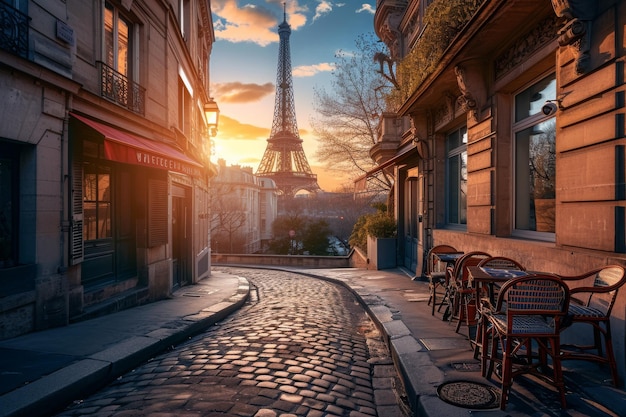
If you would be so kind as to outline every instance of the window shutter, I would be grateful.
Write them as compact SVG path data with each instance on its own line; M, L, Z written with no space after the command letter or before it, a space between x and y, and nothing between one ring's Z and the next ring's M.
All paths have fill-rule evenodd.
M81 159L76 157L72 160L71 201L71 241L69 246L70 254L70 263L75 266L83 261L84 250L83 237L83 165Z
M151 179L148 182L148 247L153 247L166 244L168 241L168 206L167 181Z

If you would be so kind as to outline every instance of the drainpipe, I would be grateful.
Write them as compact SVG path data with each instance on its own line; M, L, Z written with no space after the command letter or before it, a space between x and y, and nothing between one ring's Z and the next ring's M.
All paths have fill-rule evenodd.
M67 273L69 262L69 245L72 240L71 231L71 212L70 207L71 185L69 171L69 112L73 104L73 97L71 93L67 93L65 107L65 116L63 122L63 128L61 134L61 189L62 203L61 226L62 236L61 249L62 253L61 256L62 262L58 269L58 273L63 274Z

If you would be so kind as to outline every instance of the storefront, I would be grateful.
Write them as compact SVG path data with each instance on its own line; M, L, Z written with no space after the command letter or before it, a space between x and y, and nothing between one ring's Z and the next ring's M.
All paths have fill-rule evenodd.
M208 268L201 265L201 259L208 263L208 258L207 231L195 227L206 211L200 194L206 194L207 175L201 164L168 144L136 135L77 113L71 113L69 134L72 175L71 205L72 211L71 265L79 266L80 276L73 282L74 286L81 287L83 294L82 306L98 303L114 294L136 289L144 289L144 296L151 301L169 295L174 288L196 282L201 274L208 275ZM198 259L193 255L198 253L206 253Z

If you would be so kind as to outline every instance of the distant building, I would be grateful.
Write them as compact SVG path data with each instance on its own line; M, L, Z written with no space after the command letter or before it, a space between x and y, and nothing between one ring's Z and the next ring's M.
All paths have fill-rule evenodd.
M242 167L238 165L226 166L225 160L218 160L218 175L212 180L211 195L211 213L212 253L259 253L263 252L267 243L272 237L272 225L277 215L278 190L273 180L266 178L261 178L254 175L251 167Z
M210 275L209 251L208 186L211 175L209 129L203 106L213 102L209 95L209 58L214 40L210 3L202 0L131 1L105 0L83 2L14 0L0 3L3 35L0 39L0 237L0 340L90 317L99 313L164 298L176 287L192 283Z

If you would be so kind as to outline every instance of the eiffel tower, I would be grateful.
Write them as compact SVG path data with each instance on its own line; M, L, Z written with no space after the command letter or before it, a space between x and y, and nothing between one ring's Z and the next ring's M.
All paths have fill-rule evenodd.
M293 197L298 191L305 190L311 192L320 191L316 176L312 172L303 150L302 144L303 140L299 136L295 111L289 41L291 28L286 19L286 11L284 11L284 21L277 27L280 40L274 115L270 136L267 140L268 144L256 173L260 177L265 177L273 179L283 197Z

